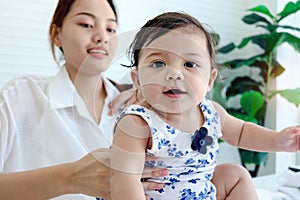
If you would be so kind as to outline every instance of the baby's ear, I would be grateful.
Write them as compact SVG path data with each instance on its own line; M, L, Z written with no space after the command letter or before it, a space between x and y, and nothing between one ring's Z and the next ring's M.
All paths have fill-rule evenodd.
M138 88L140 87L140 84L138 75L138 71L135 69L134 68L131 72L131 78L135 87Z
M211 73L211 76L209 81L208 88L209 91L213 88L215 80L216 80L217 76L217 70L215 69L213 69Z

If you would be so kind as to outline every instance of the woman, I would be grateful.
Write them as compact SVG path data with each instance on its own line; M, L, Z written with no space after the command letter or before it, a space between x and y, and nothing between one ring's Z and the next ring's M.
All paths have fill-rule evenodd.
M0 98L0 172L0 199L47 199L51 198L62 199L95 199L95 196L108 197L109 193L108 186L109 168L102 163L106 161L106 154L100 150L92 151L98 148L106 148L111 145L114 117L108 115L110 102L120 93L102 74L109 66L117 45L116 31L117 27L117 15L113 2L109 0L59 0L50 28L50 39L53 52L57 59L55 48L59 48L63 54L65 63L56 76L50 78L28 77L17 79L10 83L2 90ZM145 189L152 189L161 188L162 184L144 183ZM148 172L148 176L166 175L166 170L159 170L152 173Z

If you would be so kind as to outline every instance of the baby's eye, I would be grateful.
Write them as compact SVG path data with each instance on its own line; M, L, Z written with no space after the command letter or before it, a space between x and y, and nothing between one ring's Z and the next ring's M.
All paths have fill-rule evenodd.
M166 66L166 63L162 61L156 61L152 63L151 66L155 68L161 68Z
M184 63L184 66L188 68L194 68L199 66L197 63L193 62L188 62Z
M93 28L93 25L85 23L83 23L79 24L79 25L85 28Z

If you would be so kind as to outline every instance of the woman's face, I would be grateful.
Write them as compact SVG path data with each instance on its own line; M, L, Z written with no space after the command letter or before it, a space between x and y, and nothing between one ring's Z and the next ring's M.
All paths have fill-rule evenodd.
M56 35L54 38L55 45L62 48L66 62L66 66L72 81L74 81L78 72L90 75L98 75L109 67L117 46L117 39L116 34L117 24L116 17L112 9L106 0L75 0L64 20L61 28L57 28Z

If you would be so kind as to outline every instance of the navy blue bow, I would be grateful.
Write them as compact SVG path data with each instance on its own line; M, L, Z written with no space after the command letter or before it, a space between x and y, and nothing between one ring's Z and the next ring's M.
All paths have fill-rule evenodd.
M198 152L202 154L206 154L207 152L207 146L211 145L213 142L213 138L210 136L208 136L208 130L204 127L202 127L198 130L196 130L193 136L192 141L191 147L193 150L197 150Z

